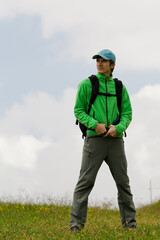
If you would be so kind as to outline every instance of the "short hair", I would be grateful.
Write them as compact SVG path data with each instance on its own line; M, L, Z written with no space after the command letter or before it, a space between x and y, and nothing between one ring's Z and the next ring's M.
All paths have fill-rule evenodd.
M112 64L116 64L111 60L108 60L110 61L110 65ZM114 71L114 67L112 70L111 68L111 76L113 71Z

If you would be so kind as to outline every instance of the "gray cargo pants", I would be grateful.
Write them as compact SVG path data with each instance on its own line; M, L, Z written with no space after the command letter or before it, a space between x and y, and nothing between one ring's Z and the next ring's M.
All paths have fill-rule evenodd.
M88 201L88 197L94 185L97 173L103 161L105 161L108 165L117 187L118 193L118 202L120 213L122 225L129 227L136 223L135 216L136 212L135 207L133 201L129 183L129 179L127 173L127 163L125 154L124 149L124 143L122 138L101 137L97 137L87 136L84 142L82 162L81 166L80 175L74 193L73 201L71 211L71 218L70 225L71 227L77 225L82 229L86 221Z

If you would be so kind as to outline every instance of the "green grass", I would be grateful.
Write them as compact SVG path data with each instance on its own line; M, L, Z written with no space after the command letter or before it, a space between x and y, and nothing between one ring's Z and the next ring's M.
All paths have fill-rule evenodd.
M93 239L106 240L126 239L133 240L146 240L144 239L153 240L160 240L160 201L154 204L146 206L139 209L137 209L137 220L138 226L137 230L127 230L122 227L120 222L119 211L117 210L111 210L103 208L93 207L88 209L87 222L84 229L77 233L70 232L68 224L70 219L70 206L46 205L19 204L3 203L0 204L0 240L7 240L9 239L16 240L74 240L88 239L95 240Z

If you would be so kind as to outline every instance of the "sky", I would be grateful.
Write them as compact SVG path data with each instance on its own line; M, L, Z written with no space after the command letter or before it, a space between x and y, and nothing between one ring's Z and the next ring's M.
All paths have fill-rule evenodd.
M100 0L70 0L66 1L58 0L20 0L0 0L0 131L0 199L5 200L19 200L24 201L30 199L48 201L60 200L71 201L74 189L78 178L81 162L83 141L79 130L75 124L75 119L73 111L78 83L92 74L96 74L96 66L92 56L101 50L107 48L112 50L115 54L117 59L114 77L121 79L129 92L133 110L133 119L127 131L127 136L124 140L131 188L136 206L147 204L160 199L160 163L159 159L160 133L159 121L160 115L159 107L160 103L160 64L159 60L160 50L159 44L160 40L159 24L160 20L159 12L160 4L158 0L128 0L116 1ZM113 180L107 166L103 164L98 174L95 185L89 199L90 203L97 203L108 202L117 205L117 191Z

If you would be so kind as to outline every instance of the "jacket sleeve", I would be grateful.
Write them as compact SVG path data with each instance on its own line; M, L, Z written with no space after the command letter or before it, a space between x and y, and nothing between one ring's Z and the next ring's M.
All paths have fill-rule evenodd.
M91 95L92 87L91 89L91 84L89 79L86 79L79 84L77 93L76 100L75 104L74 111L75 116L79 122L83 124L88 128L95 129L95 128L97 124L99 122L92 117L88 115L87 110L88 112L88 107Z
M124 85L123 86L122 92L121 113L121 118L119 124L115 126L117 133L117 134L121 133L125 131L129 125L132 119L132 109L130 99L127 91Z

